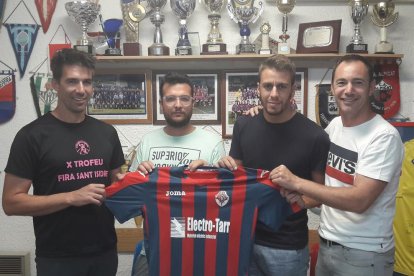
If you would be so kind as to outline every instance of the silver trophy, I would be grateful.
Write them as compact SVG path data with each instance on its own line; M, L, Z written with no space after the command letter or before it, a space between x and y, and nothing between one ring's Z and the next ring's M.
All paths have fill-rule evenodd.
M167 0L148 0L148 3L151 8L153 12L150 17L151 22L155 25L155 29L153 43L148 49L148 56L162 56L169 55L170 53L169 47L164 44L162 38L161 25L165 20L165 16L161 13L161 9L166 5Z
M393 47L392 43L388 42L387 39L386 27L391 25L398 20L399 13L394 13L395 4L389 1L390 2L379 2L373 6L373 15L371 15L371 20L375 26L380 27L380 36L381 40L375 47L375 53L393 53Z
M278 53L281 54L290 54L290 46L288 42L286 41L291 37L287 34L288 26L288 16L287 16L293 9L297 1L293 0L277 0L277 7L280 12L283 13L282 35L278 36L281 40L282 41L278 43Z
M220 13L224 4L224 0L204 0L204 4L209 12L208 18L210 21L211 26L210 31L207 38L207 43L202 45L202 54L227 54L226 46L223 42L222 36L218 27L221 17Z
M240 28L241 43L236 47L236 54L251 53L256 53L255 44L251 43L249 39L251 31L250 32L249 23L254 23L260 16L263 11L263 4L260 0L258 4L260 6L255 8L254 1L256 0L229 0L227 8L230 18L234 21L239 24Z
M368 11L369 5L369 0L350 0L349 3L351 15L354 23L354 34L351 41L351 44L347 45L346 50L347 53L368 53L368 45L364 43L361 33L360 29L360 25Z
M82 30L82 36L77 42L78 44L73 47L78 50L87 52L93 54L93 49L92 42L88 39L87 32L88 28L97 18L100 11L100 5L94 2L89 1L85 0L79 1L73 1L65 3L65 8L70 18L76 23L81 26Z
M195 8L196 4L196 0L170 0L171 9L172 9L174 13L179 19L179 40L175 52L176 55L191 55L192 51L191 44L188 38L188 31L186 23L187 18L192 14Z
M145 5L141 4L139 0L121 0L122 16L123 16L125 35L126 42L123 43L123 52L125 56L137 56L141 55L141 45L139 42L139 22L147 17L147 10Z

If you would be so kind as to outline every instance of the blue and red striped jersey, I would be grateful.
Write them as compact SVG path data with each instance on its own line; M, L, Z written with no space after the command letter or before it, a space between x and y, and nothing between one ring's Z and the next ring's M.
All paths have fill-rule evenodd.
M147 176L137 172L128 173L124 179L106 188L107 198L105 202L120 223L142 214L145 220L144 229L146 252L149 264L150 275L207 275L247 275L250 255L254 240L254 233L257 220L276 231L286 217L300 209L297 205L291 205L280 195L279 187L270 181L268 171L239 167L235 171L219 168L209 168L191 172L182 167L156 169Z

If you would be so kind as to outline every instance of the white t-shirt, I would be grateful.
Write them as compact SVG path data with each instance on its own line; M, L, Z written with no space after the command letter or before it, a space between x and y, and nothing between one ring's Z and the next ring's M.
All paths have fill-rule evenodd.
M355 127L344 127L340 117L335 118L328 126L326 130L330 137L331 145L326 168L325 185L332 187L346 187L352 185L356 174L387 182L385 189L368 209L364 213L360 214L354 212L344 211L324 205L322 205L319 234L326 239L337 242L348 247L367 251L384 252L394 247L393 230L392 226L395 209L395 196L397 191L404 149L400 136L397 130L380 116L376 115L373 119Z

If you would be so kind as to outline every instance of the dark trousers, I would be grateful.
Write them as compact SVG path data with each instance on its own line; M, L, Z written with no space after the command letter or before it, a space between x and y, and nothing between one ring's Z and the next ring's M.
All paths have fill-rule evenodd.
M35 257L37 273L38 276L115 276L117 271L118 261L117 250L110 250L98 255L91 256L55 258Z

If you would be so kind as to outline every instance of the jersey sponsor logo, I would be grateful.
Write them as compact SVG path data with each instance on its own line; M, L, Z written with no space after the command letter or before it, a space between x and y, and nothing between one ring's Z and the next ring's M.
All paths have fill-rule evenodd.
M81 155L87 155L90 151L90 147L88 143L86 141L80 140L75 145L76 152L77 152Z
M196 219L193 217L172 217L170 220L170 227L171 229L170 234L171 238L191 238L212 239L216 239L218 233L228 234L230 230L230 221L225 221L218 218L211 220L203 218L201 219Z
M168 197L172 196L176 196L181 197L186 195L185 191L166 191L166 196Z
M217 204L221 207L225 206L228 202L229 201L229 197L226 191L219 191L215 196L215 200Z
M330 150L327 161L326 173L330 176L352 186L358 158L357 152L352 151L336 145L333 143L331 143Z
M174 238L185 238L185 218L183 217L173 217L175 218L171 218L171 237Z

